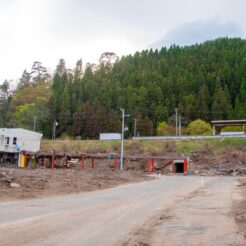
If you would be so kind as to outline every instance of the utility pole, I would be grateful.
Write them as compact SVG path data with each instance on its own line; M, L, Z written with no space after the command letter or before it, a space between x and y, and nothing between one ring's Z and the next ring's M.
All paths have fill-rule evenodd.
M120 165L120 169L122 172L123 168L124 152L124 133L126 129L125 128L125 117L131 116L129 115L125 115L125 109L120 108L120 109L122 113L122 128L121 143L121 150Z
M34 133L36 130L36 124L37 118L38 117L34 116Z
M120 166L120 170L123 170L123 163L124 147L124 126L125 114L125 110L120 108L120 109L122 113L122 128L121 143L121 151Z
M175 108L175 112L176 124L176 136L178 136L178 112L177 108Z
M136 133L137 123L137 119L135 117L134 122L134 137L136 137Z
M55 140L56 136L56 126L59 124L55 121L57 120L54 120L53 127L52 135L52 139Z
M179 115L179 136L181 136L181 115Z

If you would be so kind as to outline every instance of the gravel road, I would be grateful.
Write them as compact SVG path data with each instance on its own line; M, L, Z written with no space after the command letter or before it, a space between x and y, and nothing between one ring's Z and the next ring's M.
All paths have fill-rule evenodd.
M245 245L244 238L239 232L231 213L233 199L240 199L239 195L236 191L237 179L232 177L206 177L162 176L157 179L140 183L124 185L109 189L72 195L59 196L39 199L24 200L13 202L0 202L0 245L131 245L179 245L183 244L192 245Z

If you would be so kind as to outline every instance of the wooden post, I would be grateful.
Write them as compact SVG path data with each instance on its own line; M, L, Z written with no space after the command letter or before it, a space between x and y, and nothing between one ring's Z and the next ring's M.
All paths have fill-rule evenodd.
M28 157L26 153L25 156L25 168L28 167Z
M172 173L174 173L175 172L174 161L172 161Z
M52 156L51 164L52 168L53 170L54 168L55 156Z
M83 170L85 166L84 159L84 155L82 155L81 159L82 157L81 166Z
M92 169L94 169L94 159L92 159Z
M184 161L184 165L183 163L184 167L184 173L187 173L188 169L188 162L186 158Z
M151 170L151 161L152 160L148 159L147 164L147 171L150 172Z
M155 171L154 164L154 159L152 159L152 173L156 172Z
M117 169L118 167L118 156L119 155L115 154L114 163L114 168Z

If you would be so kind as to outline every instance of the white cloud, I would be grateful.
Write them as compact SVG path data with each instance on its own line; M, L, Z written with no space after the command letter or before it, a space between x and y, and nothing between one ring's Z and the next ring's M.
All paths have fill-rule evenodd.
M173 29L168 32L160 39L156 42L150 45L151 48L160 48L164 46L169 46L173 44L182 45L180 46L190 45L196 43L200 43L209 40L221 37L240 37L242 34L239 26L235 23L230 21L226 22L221 22L219 18L214 18L207 21L200 21L185 23Z
M219 16L222 22L232 22L236 25L240 25L241 29L245 30L245 18L244 11L246 4L243 0L189 0L185 1L181 0L123 0L89 0L43 0L39 1L29 0L0 0L0 83L5 79L15 79L19 78L26 67L29 70L34 60L40 60L46 67L54 69L61 57L66 60L68 67L73 67L77 59L82 58L84 62L97 62L101 54L106 51L113 51L121 55L130 53L144 48L150 43L167 33L167 32L184 23L210 19L214 16Z

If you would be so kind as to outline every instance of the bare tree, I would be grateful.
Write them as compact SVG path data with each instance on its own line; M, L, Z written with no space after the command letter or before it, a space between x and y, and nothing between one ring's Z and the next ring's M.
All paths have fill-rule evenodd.
M115 62L119 60L119 57L113 52L104 52L100 57L99 62L104 64L111 65L115 63Z

